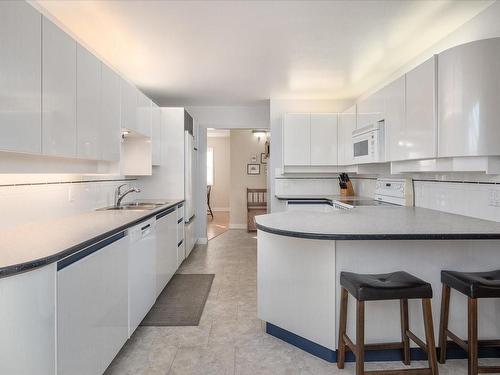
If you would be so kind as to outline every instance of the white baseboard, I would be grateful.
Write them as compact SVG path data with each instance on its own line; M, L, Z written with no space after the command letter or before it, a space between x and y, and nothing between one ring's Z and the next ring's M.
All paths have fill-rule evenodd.
M229 212L229 207L216 207L211 209L213 210L211 211L216 212Z
M229 229L247 229L247 224L231 224L230 222L229 227Z
M208 238L206 237L202 237L204 238L198 238L197 240L197 244L207 244L208 242Z

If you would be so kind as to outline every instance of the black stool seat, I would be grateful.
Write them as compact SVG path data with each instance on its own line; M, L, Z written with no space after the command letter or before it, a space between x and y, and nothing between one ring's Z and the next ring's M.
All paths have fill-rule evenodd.
M488 272L468 272L446 271L441 271L441 282L471 298L500 298L500 269Z
M361 274L346 272L341 272L340 279L341 286L348 290L350 294L360 301L365 301L403 299L419 299L432 298L432 288L430 284L404 271L400 271L386 274Z

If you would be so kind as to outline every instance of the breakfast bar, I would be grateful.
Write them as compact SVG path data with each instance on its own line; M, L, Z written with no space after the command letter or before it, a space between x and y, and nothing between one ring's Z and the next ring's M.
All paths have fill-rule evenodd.
M340 289L339 280L341 271L370 274L387 273L403 270L430 283L433 289L432 308L435 331L437 336L441 301L441 270L474 271L487 271L500 268L500 223L415 207L385 206L367 206L328 212L297 211L274 213L257 217L258 239L258 317L266 322L267 332L330 362L336 362ZM401 341L399 301L368 302L366 316L365 343L396 342ZM494 312L500 308L498 300L481 300L479 311L479 336L484 339L499 339L500 325ZM467 337L467 301L464 295L452 291L449 328L460 337ZM399 349L366 353L366 360L397 360L401 358ZM424 337L424 326L421 319L410 319L412 331L419 337ZM421 305L415 301L409 300L409 318L423 315ZM347 332L350 337L355 337L355 319L348 319ZM461 350L449 348L450 357L467 357ZM412 359L424 358L424 353L412 347ZM354 313L354 300L349 300L348 315ZM484 351L479 354L487 357L492 352Z

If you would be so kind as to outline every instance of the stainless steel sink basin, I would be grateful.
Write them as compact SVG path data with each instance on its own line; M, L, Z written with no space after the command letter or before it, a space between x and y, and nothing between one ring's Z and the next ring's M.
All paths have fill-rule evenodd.
M99 209L98 210L98 211L107 210L152 210L163 205L163 203L158 203L136 202L131 202L133 203L129 203L123 204L117 207L118 206L112 206Z

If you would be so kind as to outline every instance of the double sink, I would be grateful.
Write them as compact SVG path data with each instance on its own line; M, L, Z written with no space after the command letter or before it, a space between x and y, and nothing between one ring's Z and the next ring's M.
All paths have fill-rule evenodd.
M161 206L171 203L167 201L134 201L134 202L122 204L119 206L111 206L98 209L96 211L119 210L152 210L157 208Z

